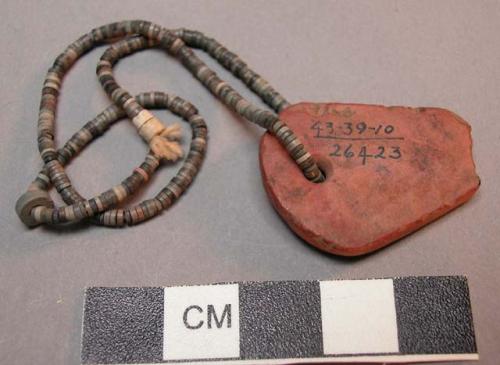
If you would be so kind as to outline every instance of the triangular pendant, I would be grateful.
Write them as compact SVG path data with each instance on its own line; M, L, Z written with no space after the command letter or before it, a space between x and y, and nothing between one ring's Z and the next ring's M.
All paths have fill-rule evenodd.
M472 154L471 128L469 124L452 112L438 108L388 107L373 105L326 103L298 103L280 112L280 117L300 138L326 175L326 182L315 184L305 178L275 137L267 133L263 136L260 147L260 162L264 186L276 210L295 233L317 248L335 254L349 256L362 255L381 248L429 223L469 200L479 187L480 181L476 174Z

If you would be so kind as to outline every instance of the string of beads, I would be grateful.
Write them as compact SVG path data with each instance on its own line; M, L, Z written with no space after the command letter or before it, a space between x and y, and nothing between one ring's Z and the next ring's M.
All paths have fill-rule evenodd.
M172 205L191 184L202 164L206 149L207 137L207 125L193 105L177 96L160 92L143 93L133 97L115 81L112 68L120 59L143 49L154 47L163 49L180 60L183 65L224 104L244 118L265 128L277 138L309 180L319 182L323 180L323 175L313 159L293 132L275 115L289 104L269 83L251 69L236 55L228 50L215 40L207 37L200 32L183 29L169 30L147 21L133 20L108 24L94 29L71 44L56 59L47 74L42 91L38 124L38 146L44 166L26 192L17 201L16 210L23 222L31 227L41 223L54 225L90 219L95 223L108 226L122 226L135 224L155 216ZM139 134L149 145L150 149L143 163L118 185L90 199L86 199L80 195L65 172L64 167L70 160L95 138L101 135L114 123L124 117L131 119ZM101 57L97 67L97 75L102 87L114 103L86 124L66 142L62 148L57 149L54 140L56 111L60 87L64 76L78 58L97 46L111 43ZM175 161L183 155L177 141L180 137L180 129L178 125L166 126L147 109L164 108L178 115L191 125L192 137L189 151L179 171L155 197L128 208L116 207L146 183L163 160ZM248 101L226 83L193 52L192 47L205 51L250 88L276 113L261 109ZM55 207L48 192L52 184L67 206Z

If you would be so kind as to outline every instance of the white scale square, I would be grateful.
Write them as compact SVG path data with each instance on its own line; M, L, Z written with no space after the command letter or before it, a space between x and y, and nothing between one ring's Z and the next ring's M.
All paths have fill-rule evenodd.
M238 358L240 354L239 321L239 289L238 284L230 284L226 285L215 285L172 287L164 289L164 325L163 348L163 360L210 359Z
M323 347L325 355L395 353L399 352L399 348L393 283L392 279L383 279L379 280L352 280L324 281L320 282L323 339Z

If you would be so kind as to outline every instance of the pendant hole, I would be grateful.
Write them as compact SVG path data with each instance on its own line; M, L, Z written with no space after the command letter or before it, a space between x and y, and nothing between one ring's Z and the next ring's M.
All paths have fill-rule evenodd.
M318 167L324 176L324 180L317 183L319 184L323 183L329 180L329 179L333 174L333 167L331 162L330 159L321 155L312 155L318 166Z

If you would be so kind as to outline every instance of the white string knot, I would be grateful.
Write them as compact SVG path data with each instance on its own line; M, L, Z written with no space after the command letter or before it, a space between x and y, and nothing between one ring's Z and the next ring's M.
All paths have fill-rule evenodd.
M148 143L151 150L156 157L170 161L175 161L183 156L183 151L178 142L182 136L181 126L177 123L165 127L164 124L150 112L144 109L140 112L132 120L134 125L137 129L140 136Z

